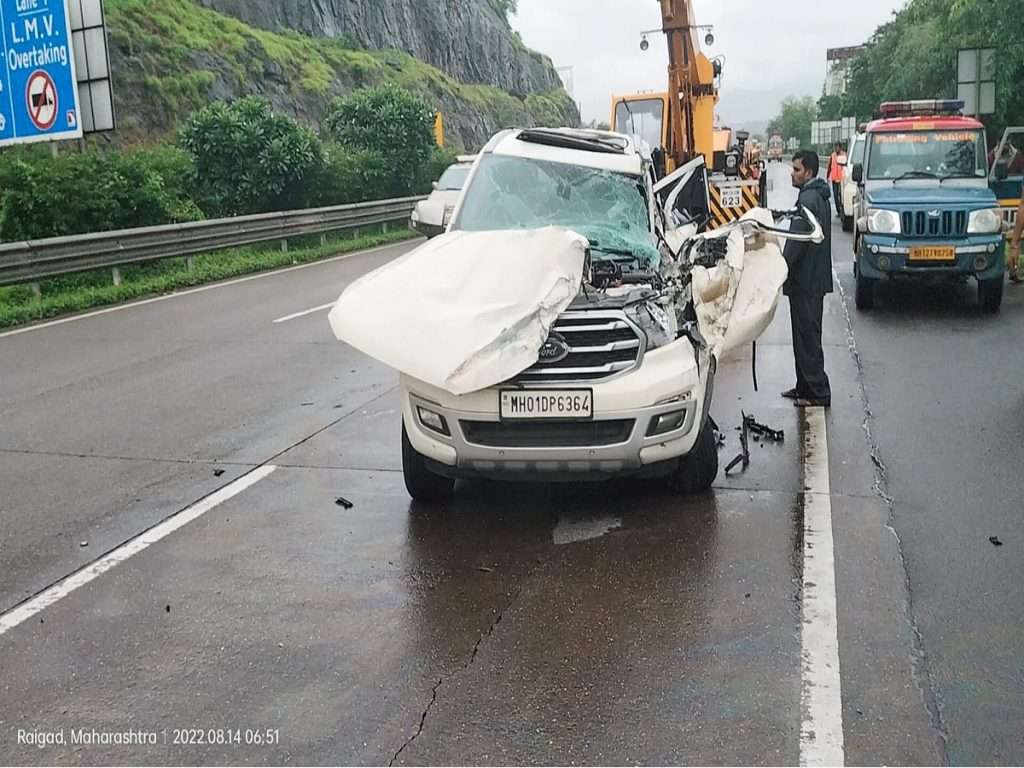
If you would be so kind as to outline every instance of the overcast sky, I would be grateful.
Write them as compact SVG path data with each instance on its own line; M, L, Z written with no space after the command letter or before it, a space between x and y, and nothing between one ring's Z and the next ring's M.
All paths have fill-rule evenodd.
M825 49L860 44L904 2L900 0L831 0L813 5L804 0L694 0L697 24L713 24L717 43L704 53L727 58L719 114L727 122L767 120L776 115L778 103L788 94L821 96L825 75ZM519 14L512 21L528 45L550 56L558 67L573 67L572 89L585 119L609 120L611 94L643 90L663 90L666 82L667 52L663 36L652 36L650 51L643 53L639 50L640 31L660 28L660 13L658 0L518 0Z

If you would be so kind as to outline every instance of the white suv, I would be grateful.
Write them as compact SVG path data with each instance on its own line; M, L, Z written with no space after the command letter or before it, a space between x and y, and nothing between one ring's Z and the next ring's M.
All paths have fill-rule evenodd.
M476 160L447 233L349 286L330 315L336 336L400 371L403 470L407 489L415 500L436 500L451 495L457 478L557 481L604 480L618 475L667 477L681 493L708 489L719 472L715 428L709 416L717 362L723 352L757 337L771 321L787 271L766 210L717 234L697 235L710 218L706 171L702 157L656 184L649 154L621 134L567 129L506 130L492 139Z

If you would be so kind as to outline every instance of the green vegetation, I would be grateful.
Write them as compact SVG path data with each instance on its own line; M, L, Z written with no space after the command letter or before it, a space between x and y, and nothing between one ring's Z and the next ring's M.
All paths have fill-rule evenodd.
M208 106L213 89L250 94L253 82L269 82L285 89L295 112L319 121L332 99L358 88L393 83L420 95L433 109L447 113L472 110L497 117L502 125L544 122L563 124L574 114L569 96L561 90L532 100L513 96L490 86L464 84L401 51L363 51L350 36L337 39L313 38L296 33L277 33L256 29L234 18L201 7L193 0L107 0L105 6L112 42L127 61L119 73L119 90L138 93L147 118L122 113L122 128L133 140L151 142L154 131L168 133L193 111ZM491 0L500 11L515 9L511 0ZM533 105L544 110L544 120L531 116Z
M40 146L6 151L0 155L0 241L33 239L197 220L204 218L203 212L191 198L192 157L183 151L168 147L123 152L68 154L54 158Z
M991 47L997 50L996 113L985 121L990 129L990 140L996 141L1004 126L1024 123L1024 45L1020 36L1021 0L911 0L889 22L879 27L869 41L866 52L853 61L849 89L841 104L842 114L855 115L862 120L870 119L883 101L956 97L956 59L958 49Z
M817 119L818 107L814 100L810 97L799 98L789 97L783 101L780 115L770 122L767 130L768 134L779 133L786 139L794 137L800 139L801 146L806 147L810 145L812 122Z
M180 141L183 148L194 158L193 179L198 204L210 217L217 217L300 208L307 196L309 176L324 162L320 142L312 132L286 116L274 113L267 102L255 97L248 97L232 103L217 102L192 115L182 128Z
M506 18L510 15L514 14L518 11L517 4L517 0L487 0L490 4L501 15Z
M296 264L309 263L333 256L374 247L411 238L415 235L406 229L385 233L333 239L329 244L294 248L285 254L275 246L242 249L195 257L193 270L189 270L184 259L170 259L152 264L125 267L121 269L123 281L120 286L112 285L110 270L100 270L48 280L42 283L42 299L36 299L28 286L0 287L0 329L94 308L166 293L211 282Z
M325 131L340 145L353 152L368 153L375 156L376 165L393 181L392 192L396 195L409 195L414 191L421 171L430 158L436 146L433 130L436 113L418 96L393 84L361 90L334 104L324 122Z

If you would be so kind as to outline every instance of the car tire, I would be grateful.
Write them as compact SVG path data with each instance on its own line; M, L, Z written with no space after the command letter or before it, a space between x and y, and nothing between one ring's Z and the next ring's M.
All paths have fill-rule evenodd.
M842 228L844 232L852 232L854 228L854 221L852 215L847 215L843 217Z
M856 276L855 303L856 309L864 311L869 310L873 308L875 303L875 288L877 283L877 279L866 278L858 268Z
M710 489L718 474L719 466L718 447L716 437L716 428L713 421L709 417L692 451L680 459L677 467L669 479L669 484L674 491L686 495L702 493Z
M414 501L429 502L443 501L451 497L454 491L455 480L435 474L427 467L425 458L415 450L410 441L403 420L402 431L402 463L404 480L408 492Z
M1003 298L1005 281L1004 277L1001 275L997 278L986 280L979 280L978 284L979 304L986 313L994 314L999 312Z

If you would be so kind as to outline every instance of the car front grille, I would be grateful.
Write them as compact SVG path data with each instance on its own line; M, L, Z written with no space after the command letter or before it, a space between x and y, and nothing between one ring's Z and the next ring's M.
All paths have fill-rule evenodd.
M515 379L520 383L541 383L561 381L596 381L635 368L644 352L645 341L642 332L630 323L623 312L617 311L568 312L559 317L554 326L551 338L559 338L568 348L568 354L564 359L552 362L540 361Z
M936 211L907 211L902 213L902 234L908 237L935 238L963 237L967 235L968 222L968 212L963 210L939 210L937 215L932 215Z
M608 420L604 421L558 422L498 422L460 421L463 434L468 443L486 447L509 448L540 448L610 446L628 442L635 424L635 420Z

